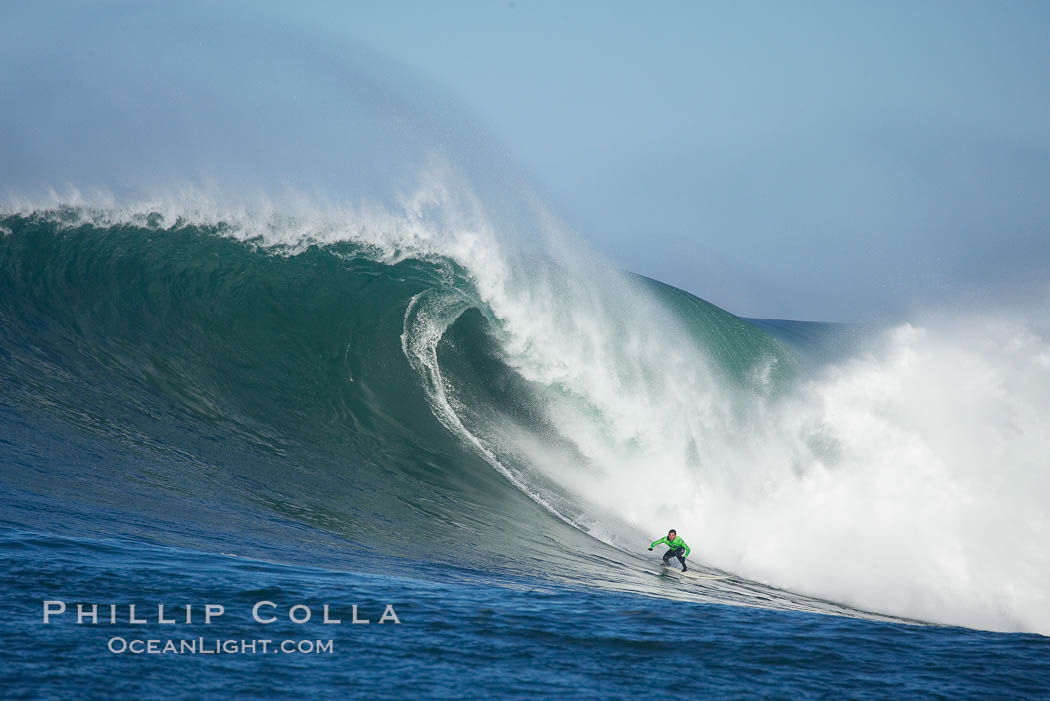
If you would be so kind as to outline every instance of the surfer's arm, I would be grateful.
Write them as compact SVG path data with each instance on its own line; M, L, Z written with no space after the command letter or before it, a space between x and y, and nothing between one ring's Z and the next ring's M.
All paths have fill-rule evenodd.
M664 544L668 544L666 537L662 538L652 542L648 549L652 550L656 545L663 543Z
M681 547L684 547L684 550L683 557L687 557L690 554L691 550L689 546L683 541L681 543Z

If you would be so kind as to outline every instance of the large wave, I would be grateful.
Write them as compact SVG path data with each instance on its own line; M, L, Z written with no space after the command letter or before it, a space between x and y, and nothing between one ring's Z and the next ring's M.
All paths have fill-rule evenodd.
M640 589L638 550L672 525L690 541L696 560L739 575L718 597L765 606L801 594L899 616L995 629L1050 632L1050 527L1044 506L1050 499L1050 341L1044 312L984 315L968 313L858 335L849 354L830 361L817 341L773 333L679 290L614 269L575 237L454 104L423 90L366 51L275 21L186 5L143 9L115 3L116 24L104 11L47 23L49 51L20 44L13 20L3 50L12 100L0 119L4 211L0 241L3 409L29 427L54 419L100 441L69 461L45 460L31 429L4 439L30 456L17 462L22 488L131 510L125 492L139 490L143 532L163 528L176 540L192 511L203 523L215 509L242 523L235 536L246 541L271 526L264 513L311 526L299 546L335 532L357 549L407 554L439 562L546 572ZM178 498L178 517L149 504ZM125 460L117 464L102 445L121 445Z
M143 209L140 215L83 209L7 216L4 221L4 311L7 396L99 431L157 438L155 425L127 418L135 409L155 417L158 404L195 434L216 430L284 457L297 447L324 445L354 454L355 506L364 515L343 525L358 535L376 513L394 514L382 474L398 470L398 492L421 509L427 488L451 494L437 518L456 524L467 543L486 519L517 545L539 513L472 510L477 474L456 465L427 469L429 451L452 451L425 421L428 411L447 435L562 522L622 551L638 551L648 535L673 525L688 535L698 561L768 585L891 615L1004 630L1047 631L1046 591L1047 406L1050 346L1031 324L1001 318L961 320L943 328L906 325L866 336L853 356L829 364L818 361L813 343L790 347L749 323L680 291L606 267L596 259L521 258L500 248L479 218L468 228L430 229L411 206L395 216L310 230L273 221L265 232L234 220L205 229ZM562 558L553 545L536 560L580 571L570 551L587 549L581 540ZM395 458L395 445L404 440L416 445Z

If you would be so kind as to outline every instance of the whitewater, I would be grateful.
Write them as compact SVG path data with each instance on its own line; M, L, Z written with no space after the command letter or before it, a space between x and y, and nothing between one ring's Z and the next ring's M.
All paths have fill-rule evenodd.
M99 231L150 221L147 231L202 226L251 245L260 255L294 257L309 249L354 245L354 254L388 267L415 259L435 266L441 283L413 294L405 306L398 342L436 420L510 482L554 515L624 553L637 553L646 536L673 525L690 536L699 562L774 588L902 618L996 630L1046 633L1050 628L1050 601L1042 582L1050 566L1045 509L1050 483L1045 457L1050 446L1050 344L1034 319L969 314L848 333L858 337L846 357L822 358L817 344L801 348L681 292L617 271L559 227L547 228L541 256L506 246L479 199L447 167L427 174L395 211L310 212L311 216L221 212L154 202L119 209L86 205L80 197L59 208L25 208L13 218L66 219L63 229L90 224ZM468 310L478 314L495 357L515 384L517 413L484 382L509 383L504 377L449 377L441 365L439 346Z
M53 13L34 5L0 28L5 109L0 111L0 589L12 625L0 658L0 685L15 695L199 697L219 689L232 695L636 698L641 694L900 697L1037 696L1050 686L1045 644L1050 637L1050 321L1045 290L1033 290L1029 306L972 299L869 323L744 318L705 300L705 279L680 289L617 266L561 217L540 184L513 163L507 148L458 102L367 48L272 12L235 4L154 6L117 2ZM265 630L232 615L220 626L176 629L191 636L335 638L336 657L129 658L106 652L107 637L168 634L161 626L42 624L42 601L218 604L243 612L259 601L375 611L396 605L397 627L281 623ZM720 578L692 582L665 576L648 544L672 527L691 545L690 568ZM689 671L671 687L662 665ZM698 219L697 240L720 234Z

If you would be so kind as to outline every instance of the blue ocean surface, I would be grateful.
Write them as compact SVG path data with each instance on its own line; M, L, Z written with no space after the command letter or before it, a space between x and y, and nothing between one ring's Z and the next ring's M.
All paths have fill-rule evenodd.
M221 226L161 223L159 215L128 223L86 222L84 212L66 210L7 215L0 244L0 539L4 641L0 654L0 685L6 698L276 698L759 697L784 698L1039 698L1050 689L1050 640L1038 632L992 632L930 620L953 615L928 608L929 617L867 605L840 582L841 599L816 582L807 593L726 565L704 532L679 523L694 570L722 579L687 580L665 574L647 542L662 533L629 506L646 498L640 489L618 502L595 481L621 479L572 432L615 425L563 377L547 385L511 354L505 323L456 261L413 256L388 261L354 242L313 245L291 252L239 239ZM855 352L825 342L838 328L777 322L781 338L672 287L612 271L624 288L664 310L655 323L675 325L716 370L701 379L732 397L791 397L795 384L832 355ZM661 490L667 485L631 461L616 466ZM555 266L546 280L570 295L572 285ZM77 607L95 604L100 622L77 621ZM628 456L644 439L637 434L625 443L605 437ZM840 552L827 555L847 569L862 554ZM205 624L205 606L222 605L223 614ZM1003 614L1001 627L1036 625ZM640 367L640 381L659 383L651 368ZM703 445L685 458L703 465ZM558 482L581 468L587 480ZM849 344L864 343L852 327Z
M1050 699L1050 335L1046 310L967 304L869 324L742 318L685 290L630 272L588 243L586 236L627 237L627 226L577 233L509 153L456 98L328 28L256 3L6 3L0 11L0 664L2 698L974 698ZM884 222L837 202L850 231L816 226L826 194L779 171L768 182L717 133L705 141L734 165L724 174L714 164L704 201L683 181L667 194L623 180L653 221L630 234L638 252L670 230L696 232L670 267L690 290L717 294L693 265L709 251L747 250L716 239L758 226L750 216L718 230L778 188L791 213L739 269L770 270L840 246L851 231L877 232ZM656 133L672 122L699 129L677 117L642 124L645 143L689 169L701 153ZM889 284L920 268L873 244L869 274ZM673 528L687 545L692 579L662 568L660 538ZM612 136L607 150L579 167L645 177L617 163L622 145ZM922 203L916 225L933 245L949 237ZM836 269L805 295L850 283L853 270ZM821 177L850 179L851 157L841 152ZM543 104L541 129L561 129L561 104ZM609 200L600 222L622 218L613 191L579 200ZM681 200L688 222L661 208L663 194ZM747 194L719 203L722 177ZM946 165L965 140L949 127ZM822 106L806 103L805 124L819 124ZM740 140L756 150L783 130ZM613 75L580 76L600 90ZM988 262L978 247L955 259ZM989 208L1008 218L1009 197Z
M2 534L6 629L1 681L7 698L130 697L198 698L210 694L241 698L297 697L334 698L511 698L567 696L577 698L689 697L850 698L1037 698L1050 682L1047 639L1037 635L989 633L950 627L892 624L817 614L676 601L562 585L536 578L496 577L480 571L435 571L424 563L400 562L404 575L374 575L237 558L121 539L94 540L28 532L5 524ZM220 641L271 641L268 655L257 642L254 653L163 653L165 641L200 640L211 651ZM101 603L100 624L77 623L73 603ZM286 653L276 650L283 641L331 642L330 650ZM43 624L43 601L64 596L68 611ZM156 641L158 653L110 652L133 640ZM311 607L312 619L305 624L290 623L287 610L299 603ZM202 622L205 603L221 603L226 611L209 625ZM252 621L251 608L259 601L277 604L261 610L261 617L278 619L266 626ZM377 623L387 604L393 606L399 622ZM165 616L180 622L157 624L156 603L167 603ZM147 624L128 624L130 602ZM108 603L118 603L118 623L108 623ZM194 623L184 624L185 602L196 608ZM335 625L318 622L326 602ZM352 605L369 624L352 624Z

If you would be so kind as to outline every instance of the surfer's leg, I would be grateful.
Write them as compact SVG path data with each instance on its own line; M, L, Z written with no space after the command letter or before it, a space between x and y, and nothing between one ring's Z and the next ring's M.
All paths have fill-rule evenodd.
M665 566L670 566L670 558L675 554L675 550L669 549L663 554L663 562Z
M674 554L682 565L682 571L686 571L687 569L684 556L682 553L684 552L684 548L680 548L673 550Z

